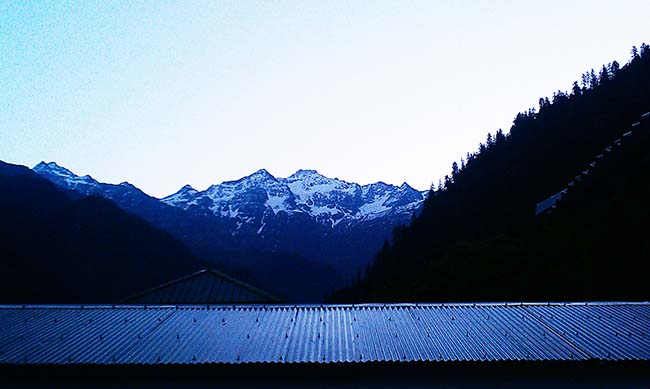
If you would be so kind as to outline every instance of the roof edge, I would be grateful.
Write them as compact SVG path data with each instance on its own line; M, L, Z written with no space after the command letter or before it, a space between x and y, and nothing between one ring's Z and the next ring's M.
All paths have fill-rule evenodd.
M146 290L133 294L120 301L120 304L126 304L131 303L135 300L146 295L188 280L199 276L206 273L216 276L243 288L268 300L273 303L281 303L282 300L272 295L242 281L236 279L222 272L212 268L204 268L195 272L150 288ZM174 306L177 304L172 304L170 305Z
M633 305L650 305L649 301L600 301L596 302L510 302L494 303L490 302L474 303L385 303L339 304L290 304L282 303L262 304L242 303L220 304L0 304L0 309L114 309L199 309L203 308L218 309L235 309L258 308L283 309L296 308L374 308L437 307L512 307L535 306L610 306Z

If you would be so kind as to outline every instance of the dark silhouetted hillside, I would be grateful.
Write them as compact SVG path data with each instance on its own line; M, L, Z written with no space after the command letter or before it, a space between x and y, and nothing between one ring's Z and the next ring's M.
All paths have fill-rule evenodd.
M334 295L334 301L455 301L649 299L650 288L642 275L649 255L646 223L650 214L647 200L650 193L648 119L640 116L650 109L650 48L644 44L622 68L615 62L583 75L581 84L576 82L570 92L557 91L551 99L541 98L539 107L517 115L508 135L498 130L478 150L454 165L444 184L429 197L421 214L408 227L396 230L392 243L387 242L362 280ZM568 187L567 195L549 212L535 217L535 204Z
M128 295L199 269L203 265L187 249L168 234L123 211L107 200L95 196L76 200L27 168L0 162L0 296L1 303L38 303L64 302L68 303L117 302Z
M234 276L266 290L288 301L304 301L321 302L325 293L343 285L342 278L332 266L321 261L311 260L300 254L298 247L309 248L323 257L327 257L316 243L328 235L319 224L308 223L290 228L299 235L289 233L286 226L272 224L287 222L287 212L281 212L279 217L264 217L265 234L258 234L259 226L247 227L248 235L237 227L238 220L225 217L217 217L207 209L184 209L169 205L145 193L136 187L126 182L117 185L101 183L88 176L78 176L53 162L40 162L33 170L56 185L70 195L79 198L95 195L108 199L130 214L140 218L167 232L183 244L199 259ZM270 239L273 234L280 234L286 244L278 245L277 241L260 239L265 236ZM366 249L366 258L371 258L373 251ZM391 230L389 225L382 230L385 235Z
M0 235L1 303L14 302L119 302L124 297L174 279L212 263L217 257L220 269L289 301L321 301L323 290L332 290L338 283L338 274L329 267L315 264L308 268L305 259L295 254L248 251L230 251L218 248L215 242L194 243L192 252L170 234L123 210L103 197L60 189L51 182L22 166L0 163ZM163 205L174 212L174 208Z

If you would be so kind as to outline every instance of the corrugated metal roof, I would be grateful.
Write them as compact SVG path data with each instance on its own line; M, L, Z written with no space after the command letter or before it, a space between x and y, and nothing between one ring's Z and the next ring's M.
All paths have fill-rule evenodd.
M537 202L536 208L535 215L538 215L544 212L550 208L555 207L558 201L561 200L562 196L566 193L566 189L561 191L538 203Z
M0 364L182 364L205 363L311 363L389 361L497 361L594 360L650 360L650 303L598 303L550 304L446 304L341 305L142 306L0 306Z
M189 275L148 290L126 299L127 303L152 304L221 304L244 303L274 303L280 300L269 294L218 271L211 269L205 269Z

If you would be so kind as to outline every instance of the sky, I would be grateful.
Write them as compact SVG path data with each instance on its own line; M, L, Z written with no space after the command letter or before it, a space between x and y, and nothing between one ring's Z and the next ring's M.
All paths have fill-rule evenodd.
M516 113L537 105L539 98L570 87L584 72L612 61L627 62L632 45L650 41L647 19L650 1L549 0L545 1L468 0L382 1L303 0L289 1L12 1L0 0L0 160L32 167L40 161L54 161L81 175L89 174L102 182L130 182L155 197L166 196L188 183L197 189L242 177L263 168L277 177L286 177L299 169L315 169L324 175L362 184L381 181L398 185L405 182L422 191L449 173L452 163L478 148L478 144L501 127L507 132Z

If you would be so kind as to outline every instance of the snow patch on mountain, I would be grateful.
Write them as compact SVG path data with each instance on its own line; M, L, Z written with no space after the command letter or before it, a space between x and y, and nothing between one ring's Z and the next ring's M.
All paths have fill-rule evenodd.
M267 192L267 199L264 205L272 209L273 213L276 214L281 211L286 211L288 210L286 202L287 198L288 197L280 196L269 196Z
M127 182L116 185L98 182L89 176L80 177L55 163L43 162L34 167L34 171L63 189L72 190L84 195L100 195L115 202L125 211L137 215L183 239L191 240L202 247L210 238L229 250L253 250L297 253L315 261L330 264L346 274L352 275L373 257L394 226L406 223L420 210L428 192L419 192L405 183L399 186L379 182L363 185L326 177L313 170L300 170L286 178L277 178L262 169L238 180L224 182L199 191L186 184L177 192L163 199L154 199ZM192 225L199 222L199 231Z
M261 234L265 224L263 220L264 210L268 210L276 215L282 211L290 215L305 214L323 224L334 227L343 221L358 221L384 217L392 213L411 213L421 205L425 196L405 183L398 187L380 182L363 186L337 179L328 178L313 170L300 170L286 178L276 178L267 171L262 169L237 181L228 181L209 187L206 191L200 192L186 186L176 193L162 199L164 203L185 209L196 207L206 209L218 216L237 219L258 225Z
M176 193L172 195L167 197L167 204L174 206L181 206L182 204L193 205L196 203L195 197L198 191L189 185L185 185Z
M237 231L247 226L261 234L273 220L264 218L286 213L288 217L306 217L332 229L342 223L347 225L379 218L403 215L410 217L423 203L426 192L419 192L404 182L400 187L380 182L361 186L361 185L323 176L315 170L299 170L286 178L276 178L263 168L241 179L214 185L203 191L199 191L188 185L183 186L179 191L160 200L165 204L187 210L197 211L202 214L212 214L221 218L232 219L237 226ZM145 195L127 181L117 185L100 183L89 176L80 177L53 162L41 162L32 169L61 187L78 191L85 194L99 194L109 198L122 198L136 193Z
M88 189L96 187L99 183L90 176L89 175L81 176L76 175L69 170L53 162L47 162L42 161L33 168L33 170L40 175L45 176L51 181L60 186L64 186L74 190L83 187L88 187L82 192L88 192Z
M334 192L341 192L350 195L354 195L361 187L357 184L350 183L336 179L330 179L321 175L316 170L299 170L288 178L279 180L285 182L297 199L299 203L311 205L323 198L323 195L330 194Z
M391 207L386 205L390 198L390 194L388 192L382 196L375 197L373 201L362 205L359 209L357 216L361 218L368 218L377 217L380 215L384 214L392 209Z
M338 209L331 206L312 206L310 209L312 215L316 216L331 215L335 215L341 213L341 210Z

